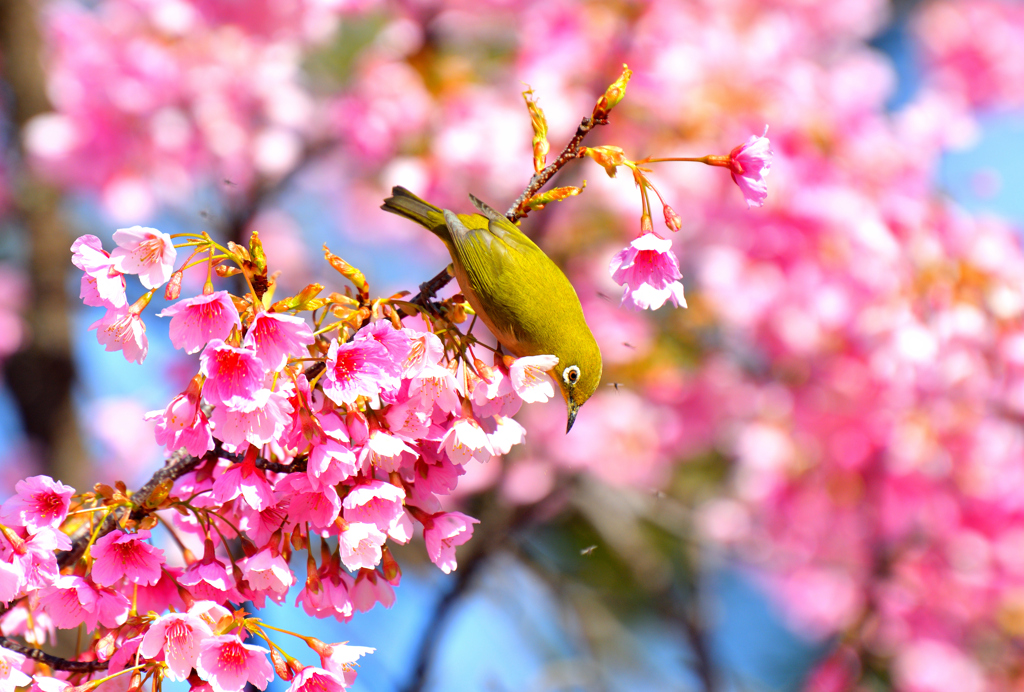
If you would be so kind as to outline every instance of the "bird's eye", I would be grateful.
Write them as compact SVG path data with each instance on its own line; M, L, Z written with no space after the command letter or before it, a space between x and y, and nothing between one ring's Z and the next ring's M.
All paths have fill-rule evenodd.
M568 385L572 385L576 384L580 376L580 371L579 366L573 365L566 368L563 372L563 379Z

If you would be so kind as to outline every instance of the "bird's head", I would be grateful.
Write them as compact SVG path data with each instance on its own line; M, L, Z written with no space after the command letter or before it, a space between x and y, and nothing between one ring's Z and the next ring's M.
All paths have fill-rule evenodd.
M569 344L556 355L560 361L550 373L558 384L567 406L567 434L571 429L581 406L588 400L598 387L602 373L602 357L596 342L587 329L586 337Z

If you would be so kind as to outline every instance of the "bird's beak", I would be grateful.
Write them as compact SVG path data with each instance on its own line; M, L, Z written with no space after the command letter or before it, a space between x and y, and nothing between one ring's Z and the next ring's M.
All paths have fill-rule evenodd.
M570 396L567 401L567 410L568 416L566 432L568 434L574 423L580 407Z

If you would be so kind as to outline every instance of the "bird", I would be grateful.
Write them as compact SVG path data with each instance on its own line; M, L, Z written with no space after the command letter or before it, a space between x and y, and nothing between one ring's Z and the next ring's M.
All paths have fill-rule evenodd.
M592 395L600 383L603 365L600 349L585 319L578 295L565 274L536 244L508 219L472 195L470 201L479 213L457 214L430 204L403 187L396 186L380 208L416 222L440 238L448 249L460 289L474 310L505 350L517 357L553 354L559 361L549 373L559 387L567 407L567 434L572 428L580 408Z

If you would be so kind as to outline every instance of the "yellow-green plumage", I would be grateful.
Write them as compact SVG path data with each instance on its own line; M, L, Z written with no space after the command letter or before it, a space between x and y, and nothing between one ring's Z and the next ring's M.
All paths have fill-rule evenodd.
M479 214L454 214L431 205L401 187L395 187L381 208L417 222L438 236L448 248L460 287L470 304L506 350L516 356L553 355L560 361L551 375L559 385L567 404L569 420L567 430L571 427L578 409L593 393L600 382L602 367L600 350L585 320L579 299L571 284L556 264L509 220L474 197L470 197ZM574 381L573 366L578 374Z

